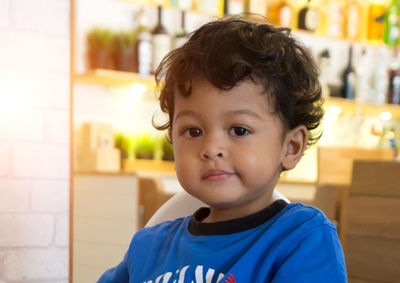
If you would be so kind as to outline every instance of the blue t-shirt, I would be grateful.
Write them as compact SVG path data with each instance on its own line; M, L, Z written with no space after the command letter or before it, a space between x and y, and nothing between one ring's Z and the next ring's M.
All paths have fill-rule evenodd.
M265 209L255 214L238 219L214 223L205 223L201 222L209 213L209 208L201 208L192 216L165 222L149 228L142 229L136 233L122 262L116 267L105 272L98 282L103 283L119 282L140 283L220 283L299 282L315 282L334 283L347 282L347 278L343 252L334 226L319 209L297 203L287 204L281 199Z

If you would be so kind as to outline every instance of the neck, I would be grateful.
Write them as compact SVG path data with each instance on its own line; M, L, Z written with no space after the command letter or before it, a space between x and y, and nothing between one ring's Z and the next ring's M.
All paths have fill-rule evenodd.
M234 208L228 207L229 208L215 206L210 208L210 213L202 222L208 223L212 223L226 221L240 218L248 216L256 213L262 210L271 205L274 201L272 194L272 190L271 193L260 196L257 197L257 204L249 206L247 202L240 205L233 207Z

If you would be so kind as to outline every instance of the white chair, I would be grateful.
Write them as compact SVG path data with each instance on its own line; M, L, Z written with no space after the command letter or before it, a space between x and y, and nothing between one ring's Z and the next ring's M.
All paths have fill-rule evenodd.
M184 191L182 191L175 195L161 206L154 214L147 223L145 227L150 227L162 222L175 219L181 217L187 216L193 214L198 208L207 206L206 204L195 198ZM282 199L289 203L291 202L281 194L278 191L274 190L273 197L275 200Z

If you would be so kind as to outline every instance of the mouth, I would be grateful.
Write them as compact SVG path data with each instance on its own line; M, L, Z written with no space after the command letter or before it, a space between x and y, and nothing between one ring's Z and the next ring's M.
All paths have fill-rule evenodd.
M219 180L223 180L227 179L232 176L236 174L228 172L221 170L211 170L202 175L202 179L212 181Z

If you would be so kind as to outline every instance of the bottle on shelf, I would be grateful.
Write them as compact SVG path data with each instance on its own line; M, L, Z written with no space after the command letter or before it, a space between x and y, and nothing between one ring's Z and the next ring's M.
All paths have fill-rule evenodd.
M259 14L263 16L267 16L267 14L270 8L268 4L267 6L268 0L247 0L245 4L245 10L246 12L255 13Z
M372 80L371 102L375 104L380 105L384 104L387 100L388 80L388 60L389 50L382 45L375 51L373 58L373 66L375 66L373 69Z
M390 104L400 104L400 62L399 53L397 49L396 48L394 52L395 54L393 60L390 66L389 73L389 77L388 96L388 101L386 101Z
M270 21L280 26L286 27L290 27L292 26L293 14L293 9L291 5L286 0L282 0L268 7L267 11L267 15Z
M282 1L278 7L278 23L280 26L287 27L291 27L292 25L292 21L294 17L293 13L294 11L292 6L286 1Z
M152 65L152 36L149 29L147 25L147 18L144 11L143 6L139 12L139 25L136 32L136 36L135 55L136 53L135 66L134 71L142 75L148 75L151 73Z
M363 48L360 57L357 61L358 61L356 68L356 75L355 94L355 98L357 101L362 103L369 102L371 97L370 93L372 88L371 80L372 78L371 73L372 67L371 69L370 59L372 59L368 56L365 48Z
M192 0L174 0L178 2L178 5L179 9L186 10L192 10L193 8L193 4Z
M170 5L171 7L178 8L179 6L179 1L177 0L170 0L169 6Z
M244 12L245 10L245 0L224 0L224 14L227 15L231 15L240 14Z
M224 0L202 0L200 1L196 1L196 10L200 12L206 13L214 15L223 15L224 11Z
M352 59L353 61L353 47L351 44L349 48L348 62L342 74L343 87L342 90L342 97L349 99L354 99L355 95L355 94L356 72L353 66Z
M298 17L298 25L297 25L299 29L310 31L314 31L317 29L319 22L319 11L311 4L311 0L308 0L306 5L301 9L300 9Z
M325 33L330 36L341 38L343 37L344 23L344 10L343 3L340 1L330 1L326 8L324 9L327 9L326 18L326 28Z
M344 31L345 35L344 36L348 39L352 41L359 39L360 39L360 37L362 26L362 9L357 0L352 0L347 3L345 11L345 22Z
M182 46L187 42L188 38L188 34L185 29L185 12L183 9L181 12L181 26L178 31L175 35L173 42L173 49L178 48Z
M155 71L165 55L171 50L171 37L168 33L162 22L162 7L158 5L158 20L157 25L153 28L152 33L152 72L156 72Z
M392 0L390 4L387 8L385 12L384 21L384 34L383 39L386 44L391 47L395 47L398 45L400 30L399 31L400 25L400 8L399 1L397 0Z
M150 3L154 4L152 5L156 5L167 6L168 5L170 1L166 0L150 0Z
M375 3L370 6L369 5L368 14L368 27L367 36L368 40L375 41L381 41L383 36L383 24L385 9L384 5L379 3Z
M320 73L319 78L321 83L322 95L325 97L330 97L329 80L331 76L331 65L330 54L329 49L324 49L318 54L318 58L317 62L320 70Z

